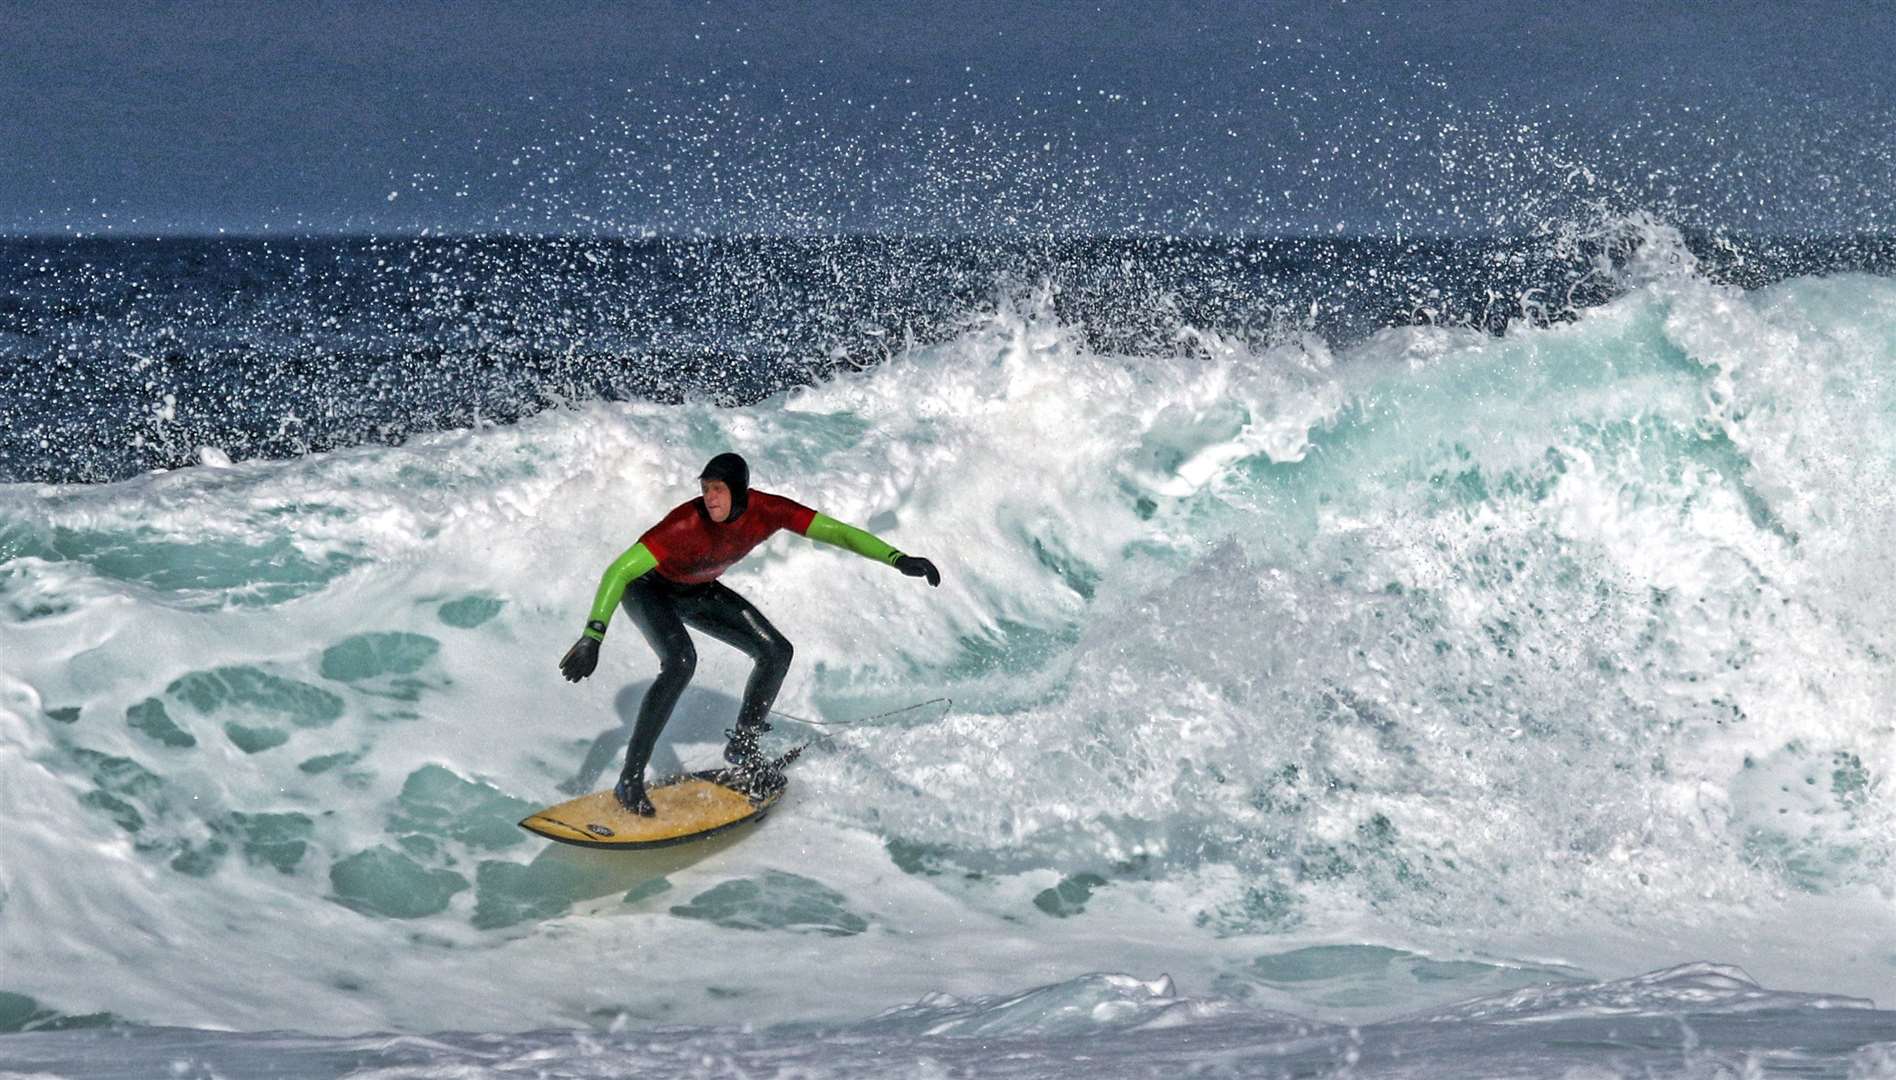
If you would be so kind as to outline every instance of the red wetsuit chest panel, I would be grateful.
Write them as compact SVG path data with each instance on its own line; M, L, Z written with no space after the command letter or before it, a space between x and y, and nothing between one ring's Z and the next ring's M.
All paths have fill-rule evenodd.
M745 511L734 519L721 524L711 522L700 499L693 499L675 508L639 538L659 563L656 572L669 581L697 585L713 580L781 528L805 534L816 512L784 497L752 489Z

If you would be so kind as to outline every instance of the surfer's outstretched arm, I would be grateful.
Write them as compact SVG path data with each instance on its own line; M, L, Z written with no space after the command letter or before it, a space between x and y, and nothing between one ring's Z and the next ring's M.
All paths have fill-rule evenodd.
M641 541L635 544L619 556L604 572L594 600L585 631L586 636L602 641L613 612L619 604L626 588L631 582L657 567L657 559Z
M940 573L929 559L906 555L867 531L818 513L812 519L804 534L811 539L844 549L896 568L908 576L925 577L931 586L939 586Z
M570 681L576 682L590 675L596 667L598 651L613 613L629 583L657 567L657 560L642 542L634 545L614 560L602 577L582 636L561 660L560 665L563 675Z

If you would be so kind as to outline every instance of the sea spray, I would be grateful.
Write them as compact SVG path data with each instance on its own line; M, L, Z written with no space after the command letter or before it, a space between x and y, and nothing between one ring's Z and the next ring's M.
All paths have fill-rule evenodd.
M736 407L710 401L597 403L547 411L514 424L87 487L18 483L0 491L8 856L0 864L8 990L69 1014L309 1030L584 1023L617 1010L660 1023L686 998L705 1019L837 1016L938 990L992 992L996 966L1028 966L1053 980L1106 969L1165 970L1192 986L1249 986L1255 956L1343 938L1436 955L1546 956L1609 975L1742 935L1768 981L1887 995L1887 975L1843 960L1887 931L1891 671L1886 562L1896 296L1884 277L1797 277L1747 292L1709 279L1660 231L1604 302L1545 324L1391 326L1351 342L1297 327L1253 337L1207 327L1150 352L1115 350L1062 316L1056 289L1014 293L870 367ZM946 719L864 726L800 762L790 799L748 843L644 868L547 852L508 823L597 779L622 740L653 660L622 626L608 638L599 679L569 688L553 667L605 563L690 487L704 458L731 447L752 457L760 484L867 527L943 566L941 591L785 536L729 576L799 645L785 711L836 718L951 693ZM745 671L740 656L714 647L659 752L665 767L710 761ZM735 996L764 933L786 982ZM849 977L819 1004L782 989L819 973ZM1357 1008L1414 1001L1408 984L1363 990Z

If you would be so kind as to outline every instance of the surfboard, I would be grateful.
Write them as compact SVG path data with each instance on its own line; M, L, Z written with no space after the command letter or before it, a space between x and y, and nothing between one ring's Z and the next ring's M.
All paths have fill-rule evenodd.
M762 819L781 798L788 784L783 769L795 759L804 747L798 747L752 771L728 768L700 771L677 777L646 789L656 811L652 818L633 814L623 808L610 789L585 795L536 812L519 822L520 827L551 840L580 846L617 850L649 849L699 840Z

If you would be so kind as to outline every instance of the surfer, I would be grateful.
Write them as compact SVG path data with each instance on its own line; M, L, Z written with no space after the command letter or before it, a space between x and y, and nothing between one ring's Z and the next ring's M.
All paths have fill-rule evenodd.
M644 772L659 735L695 669L697 651L685 629L688 625L744 652L754 660L734 729L728 730L724 759L741 768L755 767L761 759L757 737L771 726L765 720L787 673L793 652L791 644L751 603L717 579L730 566L782 528L892 566L938 587L941 575L929 559L905 555L868 532L816 512L782 496L749 488L749 467L740 455L727 452L715 456L700 473L701 495L674 508L608 567L599 585L583 634L559 662L563 676L574 683L593 674L613 608L621 602L659 658L659 671L641 704L614 796L629 810L648 817L655 812L645 790Z

